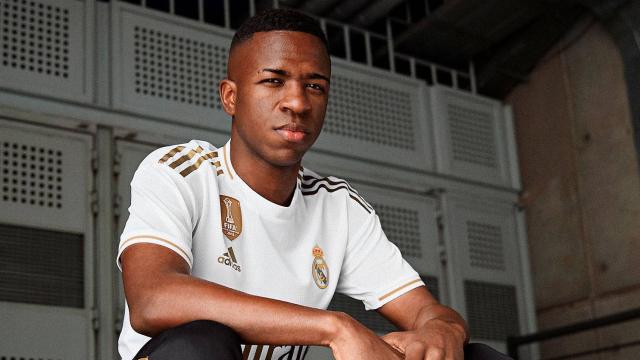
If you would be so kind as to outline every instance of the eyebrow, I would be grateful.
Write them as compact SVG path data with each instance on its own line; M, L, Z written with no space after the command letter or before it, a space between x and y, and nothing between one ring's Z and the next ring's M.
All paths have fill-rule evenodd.
M261 70L264 72L269 72L277 74L283 76L288 76L291 74L287 71L282 69L265 68ZM309 73L311 74L306 74L305 78L312 79L321 79L327 81L329 84L330 80L327 76L317 73Z

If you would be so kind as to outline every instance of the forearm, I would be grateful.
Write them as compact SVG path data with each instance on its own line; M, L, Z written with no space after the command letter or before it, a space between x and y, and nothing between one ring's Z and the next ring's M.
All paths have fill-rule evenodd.
M165 329L196 320L213 320L229 326L239 333L245 342L255 344L294 345L303 344L328 346L337 329L342 314L306 307L285 302L251 295L184 274L175 273L165 275L155 284L148 284L147 295L131 308L132 322L135 317L139 329L150 336Z
M413 325L412 330L418 329L424 326L428 321L435 320L444 321L464 333L465 343L469 341L469 334L468 327L464 319L454 310L446 306L436 303L423 306L419 312Z

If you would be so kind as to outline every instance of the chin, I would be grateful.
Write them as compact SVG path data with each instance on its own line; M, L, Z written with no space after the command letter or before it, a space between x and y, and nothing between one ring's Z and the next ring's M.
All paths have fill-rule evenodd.
M271 159L270 163L275 166L282 167L288 167L296 165L300 163L306 151L299 151L292 149L283 150L277 151Z

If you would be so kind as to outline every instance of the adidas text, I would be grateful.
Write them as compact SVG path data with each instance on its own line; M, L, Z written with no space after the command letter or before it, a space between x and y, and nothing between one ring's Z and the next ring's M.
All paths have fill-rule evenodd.
M241 272L241 266L236 263L232 262L232 260L228 257L224 256L220 256L217 261L221 264L223 264L230 267L235 270L239 272Z

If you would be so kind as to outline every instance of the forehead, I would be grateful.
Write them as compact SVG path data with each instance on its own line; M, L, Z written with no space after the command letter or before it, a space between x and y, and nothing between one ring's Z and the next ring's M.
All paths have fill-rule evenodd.
M293 31L270 31L254 33L252 37L239 44L230 54L229 67L251 71L260 70L265 67L286 67L303 68L307 70L321 71L328 74L330 70L330 60L323 42L317 37L308 33Z

